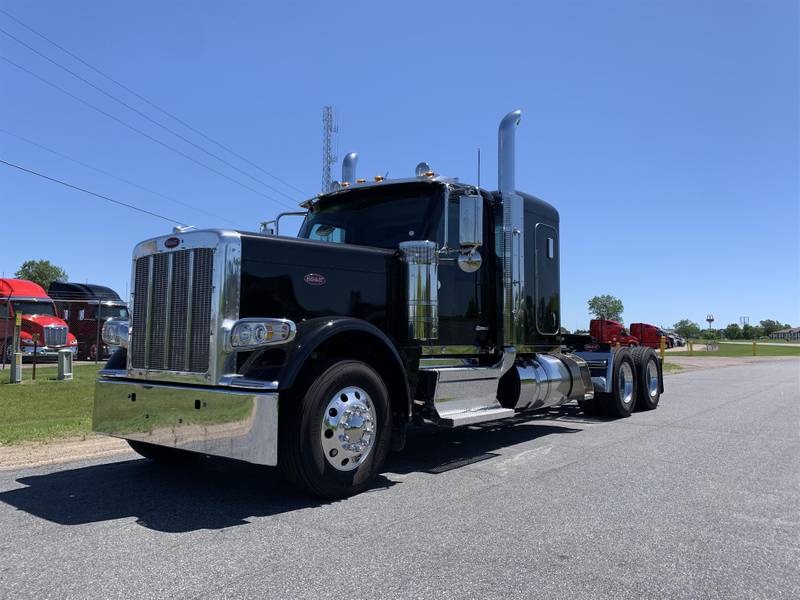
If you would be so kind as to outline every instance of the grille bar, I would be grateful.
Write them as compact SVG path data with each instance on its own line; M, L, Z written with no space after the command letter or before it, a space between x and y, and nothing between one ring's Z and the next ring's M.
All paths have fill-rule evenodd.
M191 336L193 312L193 295L189 292L193 289L194 259L194 254L190 252L188 256L188 271L187 275L188 279L187 286L188 293L187 294L186 325L184 343L185 348L184 361L184 371L191 371Z
M164 369L169 369L170 341L170 335L172 311L173 274L173 259L174 255L171 253L167 255L167 279L166 288L165 315L163 331L163 359L162 363Z
M49 346L62 346L67 344L67 328L63 326L47 326L43 328L44 330L44 345Z
M148 262L147 271L147 292L145 308L145 339L144 360L145 366L150 367L151 342L152 324L152 306L153 284L154 258L152 255L146 258Z
M130 351L131 367L138 369L198 373L206 373L209 367L211 326L211 303L214 248L196 248L146 256L136 259L134 269L134 294Z

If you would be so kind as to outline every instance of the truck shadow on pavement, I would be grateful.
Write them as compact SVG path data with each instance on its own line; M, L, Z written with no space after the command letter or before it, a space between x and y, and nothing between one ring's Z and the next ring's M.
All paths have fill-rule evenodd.
M280 478L276 469L212 457L198 457L197 462L181 467L166 467L141 458L69 469L19 478L17 482L26 486L0 493L0 501L39 518L63 525L76 525L134 517L138 525L160 532L175 533L207 529L219 529L248 523L248 518L271 516L330 503L304 494ZM543 436L581 431L573 428L535 422L542 416L525 417L453 430L411 427L404 452L390 454L383 473L441 473L500 455L495 450L530 441ZM382 474L367 493L372 493L403 483L391 481Z

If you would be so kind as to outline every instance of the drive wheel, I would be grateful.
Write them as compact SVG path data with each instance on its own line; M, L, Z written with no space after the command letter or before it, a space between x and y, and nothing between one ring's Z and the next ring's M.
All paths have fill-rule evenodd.
M658 362L658 358L654 350L650 348L641 348L639 352L633 353L633 357L637 375L637 397L636 406L637 410L652 410L656 408L660 399L661 388L660 371Z
M132 440L126 440L131 448L137 453L143 457L152 460L161 464L169 465L185 463L196 459L200 455L196 453L176 448Z
M389 450L391 425L388 392L382 379L371 367L361 361L344 360L331 364L321 366L312 374L306 391L288 395L282 402L280 411L279 452L279 467L292 482L316 495L328 498L339 498L349 496L365 490L379 471Z
M636 403L637 381L635 365L629 349L618 349L614 355L614 363L612 371L612 393L597 393L596 398L604 413L613 417L629 417Z

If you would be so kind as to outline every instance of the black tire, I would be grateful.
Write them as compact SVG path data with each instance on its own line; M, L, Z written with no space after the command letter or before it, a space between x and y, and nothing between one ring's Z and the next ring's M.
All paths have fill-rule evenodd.
M199 454L180 449L138 441L131 440L127 440L130 447L137 453L143 457L165 465L181 464L195 460L200 456Z
M597 397L587 400L578 400L578 404L581 410L585 415L590 416L599 416L603 414L603 410L599 403Z
M327 498L342 498L365 491L379 472L389 450L391 441L391 417L388 392L383 381L376 371L363 362L348 359L319 365L306 378L307 386L281 398L279 440L279 467L285 476L296 485L315 495ZM336 448L326 450L322 444L340 444L338 436L331 427L322 424L329 422L328 415L343 423L350 410L347 406L356 406L355 401L360 407L371 406L374 413L370 413L368 420L372 427L370 448L348 463L347 452L343 445L341 455ZM345 398L341 413L331 412L330 405L338 398ZM341 393L352 388L364 391L366 396L346 394ZM359 441L369 434L356 430L360 432ZM334 441L324 443L323 436Z
M595 399L603 413L611 417L624 418L630 416L636 403L637 389L637 380L635 364L630 351L626 348L615 349L612 373L612 393L595 393ZM624 375L625 385L621 380Z
M646 347L640 347L637 352L632 353L637 375L637 391L636 410L652 410L656 408L659 402L661 386L660 375L661 370L656 352L652 348Z

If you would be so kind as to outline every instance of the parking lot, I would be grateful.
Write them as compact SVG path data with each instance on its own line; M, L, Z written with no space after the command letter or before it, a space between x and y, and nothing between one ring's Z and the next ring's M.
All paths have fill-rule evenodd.
M517 420L456 430L414 429L404 452L393 456L372 491L344 501L327 503L302 495L278 480L272 470L207 458L196 470L170 470L127 454L113 460L69 463L0 473L0 520L4 533L0 548L1 597L156 597L415 598L646 597L792 598L800 592L800 360L783 360L669 374L660 408L617 421L583 418L574 406Z

